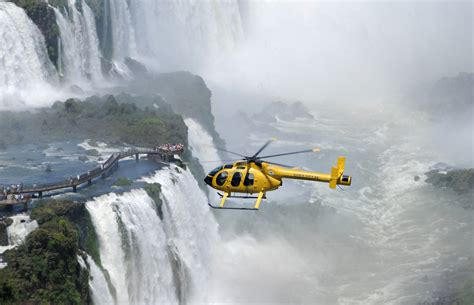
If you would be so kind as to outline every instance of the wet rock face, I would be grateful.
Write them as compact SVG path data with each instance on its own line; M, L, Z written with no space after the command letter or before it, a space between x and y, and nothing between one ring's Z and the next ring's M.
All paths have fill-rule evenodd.
M463 194L474 191L474 169L472 168L470 169L457 169L445 170L435 169L430 171L425 174L428 178L424 181L437 187L444 188L449 188L460 194Z
M453 116L463 115L471 113L474 106L474 102L472 98L472 93L474 89L474 73L459 73L458 75L450 77L445 77L439 80L430 86L422 89L417 93L416 98L419 102L420 109L430 114L434 115L437 119L441 118L445 118Z
M143 78L147 76L148 72L148 71L144 64L132 58L128 57L126 57L124 63L135 76L136 77Z
M8 243L7 223L3 221L0 221L0 246L8 246L9 242Z

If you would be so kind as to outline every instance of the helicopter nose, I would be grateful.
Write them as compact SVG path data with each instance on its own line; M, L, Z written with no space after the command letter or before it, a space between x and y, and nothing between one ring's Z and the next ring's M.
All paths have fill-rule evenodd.
M210 176L206 176L206 179L205 177L204 182L210 186L212 186L212 177Z

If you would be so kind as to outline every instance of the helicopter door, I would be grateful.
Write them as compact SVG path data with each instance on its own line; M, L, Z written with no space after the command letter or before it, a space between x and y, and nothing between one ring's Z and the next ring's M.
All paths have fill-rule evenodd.
M240 172L235 172L231 180L231 185L234 187L238 187L240 185L242 178L242 173Z
M254 175L252 173L248 173L245 178L244 181L244 186L250 187L248 186L253 186L254 182Z

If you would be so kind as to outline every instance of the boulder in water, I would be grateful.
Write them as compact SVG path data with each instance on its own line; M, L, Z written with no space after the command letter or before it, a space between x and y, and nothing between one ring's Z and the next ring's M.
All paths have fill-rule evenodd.
M71 85L69 88L72 93L80 95L84 94L84 91L80 86L76 85Z
M124 63L133 74L138 77L145 77L148 75L148 71L146 67L140 62L132 58L128 57L126 57Z
M444 187L452 189L456 192L460 194L471 192L474 190L474 169L472 168L470 169L455 169L444 171L446 170L435 169L430 171L425 174L428 178L424 181L438 187L442 188Z

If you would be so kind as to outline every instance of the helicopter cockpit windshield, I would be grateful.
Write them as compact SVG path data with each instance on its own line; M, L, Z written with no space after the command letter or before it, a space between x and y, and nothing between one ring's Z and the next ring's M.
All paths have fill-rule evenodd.
M223 168L223 166L220 166L215 168L207 175L212 176L213 176Z

